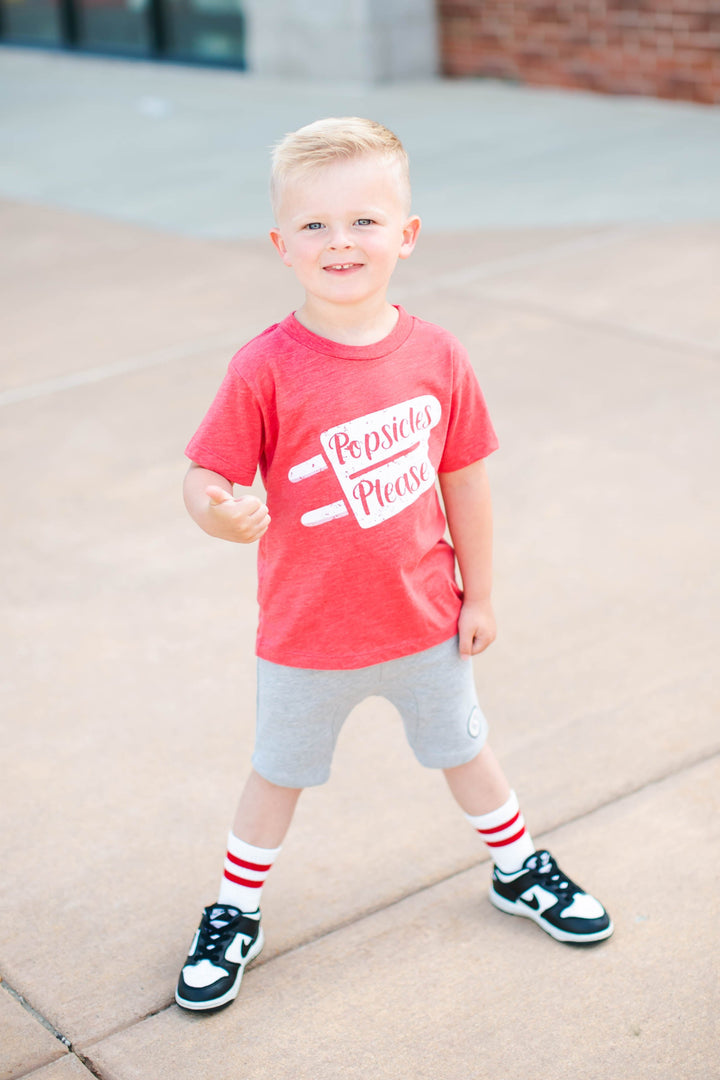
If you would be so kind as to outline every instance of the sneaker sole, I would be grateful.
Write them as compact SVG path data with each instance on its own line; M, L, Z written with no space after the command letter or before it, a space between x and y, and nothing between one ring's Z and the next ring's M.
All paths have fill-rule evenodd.
M489 893L490 902L499 910L508 914L528 918L535 922L540 928L559 942L577 944L589 944L603 940L611 936L614 930L612 920L606 929L588 934L576 934L559 929L543 919L541 914L523 905L508 900L501 896L491 889Z
M236 978L231 988L221 997L208 1001L200 1002L192 1001L181 998L176 989L175 996L175 1001L182 1008L193 1011L209 1011L218 1009L231 1002L237 997L245 970L250 963L260 954L264 945L264 934L261 926L256 942L249 951L245 963L239 967Z

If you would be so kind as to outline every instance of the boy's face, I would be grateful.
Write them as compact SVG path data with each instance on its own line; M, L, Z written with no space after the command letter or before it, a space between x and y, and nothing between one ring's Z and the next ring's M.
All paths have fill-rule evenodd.
M407 258L413 250L420 226L420 218L408 216L402 185L395 168L376 155L337 162L308 173L289 177L282 190L277 225L271 232L271 238L286 265L292 267L306 294L306 299L353 308L374 299L383 299L398 258Z

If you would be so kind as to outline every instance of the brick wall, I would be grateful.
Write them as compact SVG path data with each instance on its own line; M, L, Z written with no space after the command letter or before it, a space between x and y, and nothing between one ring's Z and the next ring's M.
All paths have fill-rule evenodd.
M444 73L455 76L487 76L518 80L528 84L574 87L609 93L639 94L720 104L720 0L438 0Z

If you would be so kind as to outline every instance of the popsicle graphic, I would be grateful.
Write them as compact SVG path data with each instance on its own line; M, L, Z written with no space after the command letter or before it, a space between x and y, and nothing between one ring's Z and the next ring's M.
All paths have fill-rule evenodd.
M322 452L289 469L288 478L294 483L308 480L329 468L334 470L344 497L331 503L309 510L301 516L301 524L310 527L321 525L352 513L362 528L371 528L406 509L434 484L436 474L428 455L430 432L441 419L441 405L433 395L422 395L329 428L319 434Z

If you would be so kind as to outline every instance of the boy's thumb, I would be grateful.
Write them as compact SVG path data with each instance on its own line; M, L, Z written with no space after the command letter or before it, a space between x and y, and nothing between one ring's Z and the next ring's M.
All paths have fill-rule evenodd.
M233 501L233 496L219 486L211 485L206 489L206 493L212 505L219 505L227 501Z

